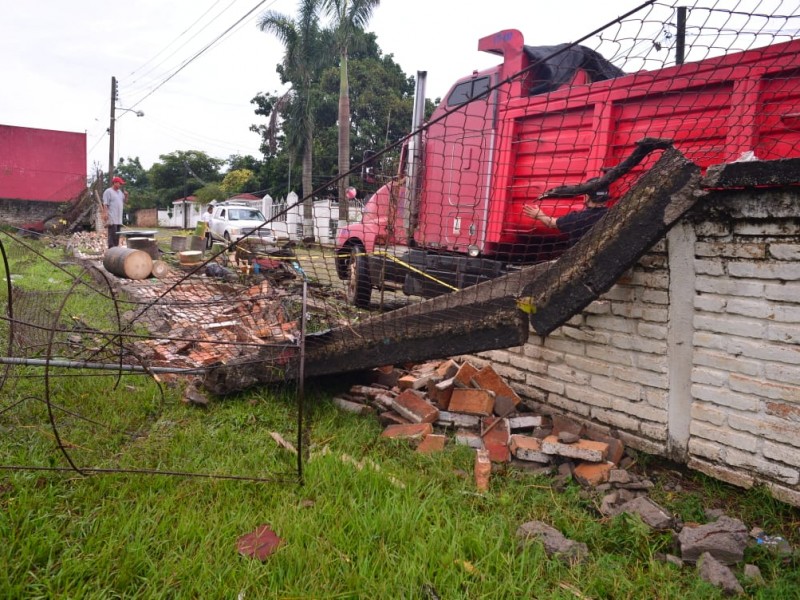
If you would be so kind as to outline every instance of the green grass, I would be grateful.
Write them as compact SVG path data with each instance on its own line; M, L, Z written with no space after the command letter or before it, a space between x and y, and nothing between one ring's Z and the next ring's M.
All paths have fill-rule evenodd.
M380 428L372 418L339 413L324 397L318 397L310 437L313 446L302 486L292 480L296 459L268 436L275 430L294 443L296 410L291 399L263 391L215 403L207 410L193 409L171 399L143 437L103 448L101 465L282 478L280 482L265 483L126 474L90 476L28 472L9 473L0 480L0 536L8 542L0 548L0 593L3 597L136 598L223 598L245 593L246 598L428 598L432 589L439 598L571 598L570 587L591 598L716 598L722 595L698 580L692 568L679 569L656 560L655 553L671 551L670 535L652 532L638 520L624 515L610 520L598 518L575 484L556 492L547 477L534 477L510 469L494 475L489 493L476 495L471 477L472 451L451 445L441 455L418 455L406 443L379 438ZM519 549L514 534L519 524L532 519L544 520L590 548L589 560L572 568L546 556L537 543ZM756 549L748 552L770 582L765 587L750 589L759 598L791 598L799 583L796 568ZM266 523L285 541L279 550L264 563L237 555L236 539ZM755 492L725 490L731 502L746 503ZM758 524L762 514L751 514L747 523Z
M550 477L528 475L510 468L494 473L488 493L476 494L472 474L474 451L450 443L442 454L421 455L405 442L383 439L376 419L339 412L329 400L345 378L308 385L308 402L313 405L302 486L296 478L296 458L269 437L275 431L296 445L298 412L293 388L263 388L214 402L205 410L182 404L180 386L161 389L148 377L127 375L117 385L114 376L72 370L69 377L52 377L51 402L107 425L103 427L55 410L58 429L78 465L106 468L162 470L271 479L263 482L123 473L81 476L73 472L0 471L0 598L373 598L448 599L567 598L648 599L722 598L721 592L700 581L692 567L679 568L659 561L656 553L675 552L671 534L652 531L634 517L603 518L594 510L598 501L573 484L556 490ZM687 521L705 521L704 508L723 507L731 515L797 542L798 511L772 500L762 489L745 491L644 458L638 466L656 481L655 499ZM0 415L0 463L63 467L67 463L55 444L45 404L31 398L42 395L42 379L27 376L3 390L2 408L15 399L28 399ZM589 559L577 566L547 557L538 543L519 546L514 534L520 523L540 519L589 546ZM800 569L796 558L778 559L759 547L747 550L747 559L759 566L768 583L746 588L752 598L798 598ZM236 539L266 523L285 541L264 563L237 554ZM681 482L683 492L669 491L664 483ZM21 374L37 375L36 368L26 367Z

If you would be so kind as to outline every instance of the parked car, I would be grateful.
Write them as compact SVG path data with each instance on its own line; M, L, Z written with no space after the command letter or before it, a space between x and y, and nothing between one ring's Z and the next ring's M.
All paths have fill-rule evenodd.
M223 241L228 244L238 241L247 235L247 241L268 246L273 246L277 244L277 239L273 230L265 226L266 220L262 212L245 204L239 203L226 203L219 203L214 209L209 224L209 230L212 240Z

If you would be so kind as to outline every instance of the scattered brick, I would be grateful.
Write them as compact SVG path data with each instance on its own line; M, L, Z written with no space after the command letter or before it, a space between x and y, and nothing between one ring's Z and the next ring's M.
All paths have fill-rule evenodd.
M374 411L373 409L367 405L355 402L339 397L334 397L333 402L336 406L345 411L357 414L368 414Z
M478 369L469 362L464 362L461 366L455 376L453 377L454 385L458 387L466 388L471 387L471 381L473 376L478 373Z
M505 418L516 412L516 405L513 400L513 399L507 396L495 396L495 401L493 411L496 416Z
M544 417L536 415L519 415L519 416L508 417L509 426L511 431L526 430L533 429L537 427L541 427L546 419Z
M447 439L445 435L435 434L429 434L423 438L422 442L417 447L416 451L422 453L433 453L442 451L444 449Z
M385 427L390 425L401 424L409 424L410 422L394 411L389 410L383 412L378 415L379 422Z
M552 417L552 431L553 435L557 435L562 432L570 432L580 437L585 437L585 429L584 425L568 417L562 415L554 414Z
M473 415L469 415L460 413L445 411L440 411L439 418L436 422L436 424L444 427L476 428L480 426L480 417Z
M591 462L601 462L605 461L608 453L608 445L604 443L590 440L582 439L575 443L571 444L566 444L560 443L556 435L551 435L542 440L542 451L546 453Z
M430 423L412 423L405 425L406 424L390 425L384 430L380 436L394 439L416 439L420 440L434 431Z
M441 384L446 382L435 382L433 379L429 380L427 389L429 398L432 402L436 403L439 408L445 410L448 408L453 389L452 384L452 379L446 380L447 384L440 387Z
M499 417L487 417L482 420L484 433L482 437L485 449L489 452L489 457L492 462L507 462L510 460L509 441L509 432L507 422Z
M543 453L541 449L542 441L536 438L518 434L510 435L510 452L518 459L529 462L533 462L541 464L549 464L552 460L551 455Z
M607 459L618 466L623 458L625 449L623 442L616 438L602 434L592 429L585 430L585 437L591 440L601 442L608 444L609 450Z
M418 393L410 389L406 389L393 400L392 407L396 412L413 423L433 423L439 418L439 410L420 396Z
M495 397L501 397L508 398L516 407L522 400L516 393L496 372L491 365L487 365L472 376L472 380L473 384L482 389L494 392Z
M607 462L597 463L581 462L574 468L572 473L574 478L581 484L592 488L608 481L609 477L609 472L615 467L614 463L606 461Z
M401 390L412 389L414 384L417 379L415 376L408 374L398 378L397 385Z
M460 388L454 388L448 408L452 412L460 412L482 416L491 416L493 411L494 403L493 395L488 391L484 390Z
M455 443L468 446L472 448L479 449L483 447L483 441L479 434L468 429L460 429L456 431L455 438Z
M379 384L387 386L389 388L396 386L402 374L401 371L391 366L378 367L373 372L373 382Z
M377 396L386 394L386 390L382 388L378 387L367 386L361 385L353 385L350 389L351 394L359 396L363 396L373 401Z
M459 367L458 363L451 359L449 359L438 366L435 371L438 376L442 379L449 379L455 376L458 371Z

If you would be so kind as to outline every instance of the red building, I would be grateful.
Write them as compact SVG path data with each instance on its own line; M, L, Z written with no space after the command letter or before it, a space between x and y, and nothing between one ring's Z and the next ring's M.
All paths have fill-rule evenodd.
M55 214L59 204L75 200L86 188L86 162L87 158L85 133L80 133L0 125L0 215L4 222L22 226L43 221Z

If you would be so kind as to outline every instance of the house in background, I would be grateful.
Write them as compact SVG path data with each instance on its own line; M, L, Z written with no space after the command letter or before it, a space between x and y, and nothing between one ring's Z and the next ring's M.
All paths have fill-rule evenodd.
M86 165L87 157L85 133L69 132L4 125L0 125L0 219L3 223L34 230L42 230L46 220L57 215L64 202L75 202L86 189L87 175Z

